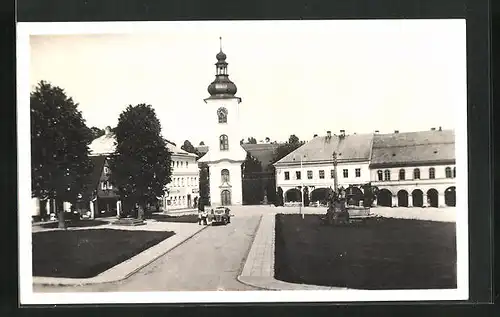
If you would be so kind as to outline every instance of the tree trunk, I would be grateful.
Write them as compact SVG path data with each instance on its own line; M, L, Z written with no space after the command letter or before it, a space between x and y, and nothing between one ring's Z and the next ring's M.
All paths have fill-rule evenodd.
M142 220L144 220L145 209L144 204L139 204L138 209L137 219Z
M66 225L64 217L65 212L64 209L63 210L59 210L58 215L58 228L61 229L66 229Z

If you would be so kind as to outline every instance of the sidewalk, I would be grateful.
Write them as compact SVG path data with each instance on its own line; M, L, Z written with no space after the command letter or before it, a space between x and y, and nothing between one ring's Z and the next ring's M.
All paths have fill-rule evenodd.
M72 286L104 283L115 282L128 278L136 272L165 254L179 246L203 230L208 226L200 226L197 224L175 223L164 223L149 220L145 226L139 226L135 227L127 226L107 225L91 228L81 228L84 229L98 230L102 228L109 228L125 230L171 231L175 231L175 235L121 263L94 277L81 279L71 278L33 277L33 284L58 286L65 285L74 285ZM81 230L74 227L73 230Z

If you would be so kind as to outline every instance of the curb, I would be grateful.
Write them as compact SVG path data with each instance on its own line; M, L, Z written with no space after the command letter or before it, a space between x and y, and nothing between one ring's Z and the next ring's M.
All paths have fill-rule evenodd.
M42 286L78 286L100 284L110 283L122 281L130 277L136 273L140 270L158 259L173 250L185 243L204 230L209 226L204 226L192 234L188 236L183 240L179 242L171 247L155 256L146 262L135 268L127 273L116 278L103 279L100 275L102 275L127 261L139 256L144 252L145 252L152 248L144 250L140 253L114 266L94 277L86 279L77 279L81 281L70 281L70 278L64 278L66 281L62 281L58 278L49 278L55 280L52 282L36 282L37 277L33 277L33 285Z

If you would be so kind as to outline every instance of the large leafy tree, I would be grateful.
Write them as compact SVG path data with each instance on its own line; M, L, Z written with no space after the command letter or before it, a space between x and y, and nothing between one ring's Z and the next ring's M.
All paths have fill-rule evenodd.
M247 151L247 155L242 167L243 171L243 182L242 187L243 195L243 199L246 204L259 204L263 200L264 194L263 184L261 176L263 171L261 162L257 159L252 156Z
M104 129L102 129L95 127L91 127L90 129L92 133L93 139L99 138L101 136L105 134L105 133Z
M196 154L198 158L202 156L200 152L196 149L189 140L185 140L182 146L181 145L181 149L189 153L191 153Z
M209 172L209 168L207 163L201 163L200 166L199 187L200 192L200 196L199 207L202 208L206 205L210 205L210 193Z
M31 143L32 193L33 197L53 199L58 202L70 202L74 203L85 188L85 180L92 171L92 163L88 156L89 152L88 146L93 138L92 132L86 125L81 113L77 108L78 104L74 102L72 98L67 96L64 90L42 80L30 94L31 120ZM64 211L59 207L59 226L64 228Z
M116 154L110 159L111 177L112 183L118 188L118 192L124 203L125 213L137 204L139 208L137 218L144 219L144 212L148 204L156 204L158 197L165 195L165 187L171 180L172 169L171 164L171 154L167 148L167 141L161 136L161 125L151 105L140 104L135 106L130 105L120 114L117 127L115 128L116 142Z
M292 134L287 142L279 145L276 149L274 153L273 159L273 163L277 162L290 153L294 151L302 145L304 144L304 142L299 140L299 139L296 135Z

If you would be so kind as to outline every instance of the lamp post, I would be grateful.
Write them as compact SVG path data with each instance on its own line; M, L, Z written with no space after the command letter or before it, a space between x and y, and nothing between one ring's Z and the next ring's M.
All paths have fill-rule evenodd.
M300 158L300 176L301 174L300 181L301 179L300 185L301 191L300 189L301 197L299 208L299 212L303 219L304 219L304 215L302 211L302 207L304 203L304 193L303 174L303 156L305 159L306 155L301 155ZM294 159L295 161L295 158Z
M334 191L337 192L338 183L337 182L337 154L335 151L332 153L332 157L334 172Z

